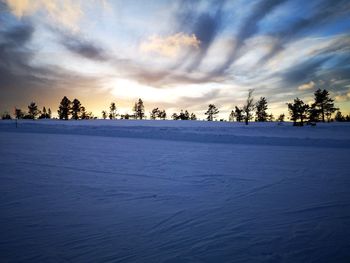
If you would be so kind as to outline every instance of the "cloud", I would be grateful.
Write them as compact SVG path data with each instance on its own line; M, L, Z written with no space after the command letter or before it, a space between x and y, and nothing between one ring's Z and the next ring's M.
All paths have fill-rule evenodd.
M58 66L48 65L33 65L32 62L36 55L35 51L27 47L33 38L34 28L31 24L21 24L17 26L8 28L0 31L0 105L9 109L13 107L13 103L22 103L26 101L39 98L44 96L48 99L63 90L69 89L70 93L77 89L87 89L95 86L99 78L81 75Z
M252 13L245 20L239 30L236 37L237 41L236 40L236 45L232 47L230 51L228 52L226 61L219 66L214 70L214 73L218 73L226 71L237 58L245 41L246 40L258 33L259 29L258 24L263 19L277 7L288 0L266 0L258 3L253 9Z
M264 57L260 59L259 64L262 64L267 62L284 50L286 45L290 42L292 42L300 38L309 31L314 28L320 27L326 25L333 20L341 18L343 16L347 15L350 10L350 5L349 1L339 0L324 0L317 3L312 10L308 17L296 20L292 23L288 23L288 26L279 31L275 31L271 34L276 40L272 48Z
M205 2L206 8L203 9L203 2L197 1L180 1L180 5L178 7L178 11L176 15L177 25L178 30L184 30L190 33L194 33L201 42L200 48L195 52L187 54L173 66L173 69L180 67L186 64L186 70L190 72L197 69L201 64L209 49L216 39L223 27L222 20L224 16L224 10L223 10L226 0L218 0L216 1L211 1Z
M316 85L314 81L310 81L310 82L303 84L298 87L298 90L302 91L307 90L313 89Z
M195 33L198 37L202 44L199 52L195 55L187 68L188 71L191 71L199 67L203 59L206 55L210 46L214 41L219 31L220 27L221 17L221 13L220 9L214 14L216 15L203 14L197 18L197 20L193 29Z
M90 40L85 39L83 36L76 34L69 33L57 30L52 30L58 34L60 43L68 50L73 53L81 57L92 60L99 61L106 61L110 59L107 54L106 50L101 46L94 42Z
M198 40L195 34L188 35L181 32L170 36L165 37L157 36L153 36L149 37L147 41L142 42L139 47L141 52L148 53L155 53L163 56L172 58L177 56L184 49L189 48L193 48L198 49L201 42L202 41Z
M56 23L58 23L68 28L77 29L77 25L79 21L83 14L80 3L79 1L69 0L12 0L5 0L9 8L14 15L20 18L27 16L32 15L40 11L43 12L49 18Z
M336 96L335 97L335 101L338 102L343 102L350 101L350 89L348 89L347 93L340 94Z
M331 57L330 56L326 56L324 57L316 57L300 63L296 64L294 64L283 72L282 74L283 80L284 80L286 84L293 86L298 85L303 82L311 81L311 79L315 79L319 76L318 74L322 67Z

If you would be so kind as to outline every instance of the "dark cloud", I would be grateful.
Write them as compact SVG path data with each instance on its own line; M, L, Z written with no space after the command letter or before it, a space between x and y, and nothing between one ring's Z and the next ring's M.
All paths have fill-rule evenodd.
M58 37L59 43L65 47L70 52L84 58L96 61L107 61L110 59L107 54L108 53L103 47L96 43L90 40L85 39L83 36L66 31L56 28L51 27L50 30Z
M194 34L200 41L200 47L198 52L187 54L178 61L172 69L176 68L182 65L187 61L190 60L189 65L187 65L186 69L189 73L198 68L206 55L210 47L222 29L222 19L224 15L223 8L226 0L222 0L209 3L210 8L206 11L198 12L198 6L202 3L199 1L182 1L179 6L179 10L176 16L177 22L177 30L181 31L185 30L188 34Z
M290 86L294 87L302 83L308 82L316 78L321 68L330 58L331 57L327 56L325 57L317 57L313 59L294 65L286 70L282 75L284 82Z
M41 96L44 94L51 96L60 89L71 89L91 86L95 82L95 78L85 77L56 66L34 66L32 62L36 52L28 47L28 45L32 39L35 29L31 24L23 23L16 26L7 28L0 31L0 103L2 107L8 106L11 102L20 103L24 101L32 100L34 95Z
M298 64L293 65L282 73L283 82L289 86L294 87L297 85L311 81L321 80L322 83L329 83L329 80L334 79L349 83L350 81L350 41L349 37L345 36L333 41L327 46L313 51L311 58ZM342 88L337 84L337 90Z
M195 23L192 29L194 33L201 42L199 52L193 57L191 62L187 69L190 72L199 67L203 59L206 55L210 47L216 38L219 32L220 32L223 13L222 12L222 1L217 11L213 15L206 13L207 14L202 14L197 18Z
M341 58L335 58L331 56L317 57L308 61L294 65L281 74L282 80L279 90L283 91L289 88L291 89L295 89L302 84L308 83L312 80L315 84L314 90L319 88L328 90L337 93L348 92L348 87L350 84L350 53ZM310 94L311 90L297 91L305 95Z

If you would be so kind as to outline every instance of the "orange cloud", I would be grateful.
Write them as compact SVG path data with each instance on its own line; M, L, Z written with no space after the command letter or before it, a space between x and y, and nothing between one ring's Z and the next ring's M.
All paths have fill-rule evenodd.
M41 11L51 20L55 23L59 24L65 27L72 29L78 29L78 24L80 20L84 13L82 9L82 4L91 3L93 4L100 3L105 9L108 5L106 0L91 0L87 1L75 0L5 0L11 11L14 15L20 18L24 16L34 15L37 12Z
M335 97L335 101L337 102L341 102L350 101L350 90L348 90L348 92L346 94L338 95Z
M311 81L308 83L306 83L299 86L298 89L299 90L303 91L304 90L308 90L312 89L316 86L315 82Z
M173 57L177 56L180 52L182 48L187 48L191 47L196 49L199 48L200 42L194 34L190 35L187 35L181 32L170 36L165 37L155 36L149 37L147 41L141 43L140 48L141 52L148 53L156 53L163 56L168 57Z

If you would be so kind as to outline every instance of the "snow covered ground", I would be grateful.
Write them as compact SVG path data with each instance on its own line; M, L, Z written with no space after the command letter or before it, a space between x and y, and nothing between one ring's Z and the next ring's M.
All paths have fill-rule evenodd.
M350 125L346 123L321 124L316 127L293 127L288 123L281 125L274 123L252 123L247 127L240 123L185 121L60 121L49 120L45 121L21 121L16 129L13 121L0 121L0 262L290 262L350 262Z

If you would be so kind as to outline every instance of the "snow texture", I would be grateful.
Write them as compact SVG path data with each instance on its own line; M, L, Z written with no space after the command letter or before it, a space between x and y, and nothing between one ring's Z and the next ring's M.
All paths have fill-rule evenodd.
M20 121L17 129L14 121L0 121L0 234L0 262L350 262L350 125L345 123L320 124L315 127L293 127L288 123L252 123L248 126L239 123L188 121L131 121L123 120L65 121L46 120L40 121Z

